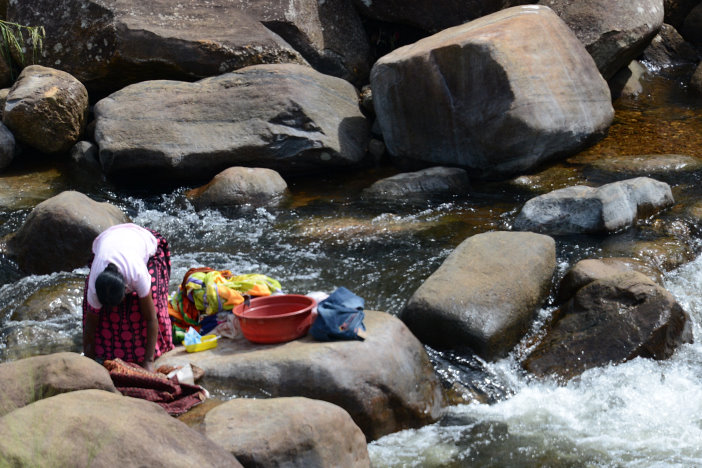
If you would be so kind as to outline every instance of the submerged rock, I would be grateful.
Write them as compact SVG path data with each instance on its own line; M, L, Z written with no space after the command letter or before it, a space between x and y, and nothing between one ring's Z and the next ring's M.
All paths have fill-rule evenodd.
M585 186L574 186L558 190L527 200L514 222L514 230L531 231L554 235L578 233L610 233L630 226L639 218L644 217L670 206L674 203L672 192L669 184L643 177L607 184L596 188Z
M9 170L0 174L0 208L9 211L34 208L39 203L59 194L66 189L65 174L51 165L44 168L18 172Z
M413 160L439 165L461 166L480 177L504 177L528 170L554 158L576 153L604 136L614 116L609 89L586 50L560 18L547 7L531 5L511 8L444 31L389 53L376 62L371 71L374 107L389 153L402 161Z
M567 379L571 378L590 368L615 363L619 363L638 357L665 359L671 356L679 345L692 342L693 337L689 316L670 293L641 273L630 271L626 272L607 272L601 277L582 286L562 308L561 317L523 362L525 369L540 377L552 375Z
M13 321L26 321L39 322L73 315L73 311L80 310L85 282L85 277L70 277L62 280L57 280L50 286L39 289L17 306L12 305L13 309L9 317Z
M515 346L528 330L535 313L548 296L555 267L555 242L551 237L531 233L491 232L472 236L459 245L433 274L417 289L400 313L400 317L422 342L436 348L470 348L484 359L491 360L504 356Z
M467 195L470 187L467 171L459 168L439 167L434 167L410 173L402 173L386 178L377 181L363 191L364 196L375 198L383 198L393 200L401 200L405 197L422 197L456 195Z
M693 239L685 240L678 236L664 236L651 240L635 240L614 238L605 240L602 245L602 253L605 255L634 257L640 259L655 268L663 272L669 272L694 259L697 255Z
M364 434L345 410L328 402L299 397L285 398L255 399L233 399L209 411L205 417L205 434L208 438L229 451L245 466L323 467L355 468L371 467Z
M326 218L313 218L294 223L294 230L302 237L314 240L342 240L348 242L357 242L361 240L391 238L420 233L441 225L440 221L411 217L404 217L389 213L384 213L372 219L345 217L332 219Z
M652 154L648 155L614 156L596 160L590 166L585 168L585 173L592 177L602 178L608 181L613 181L627 179L635 177L648 177L672 184L679 182L681 176L687 176L691 178L702 171L702 159L690 155L674 154Z
M38 204L29 215L22 226L9 240L7 245L9 254L16 258L20 269L28 273L37 274L45 274L60 271L69 271L82 266L87 266L92 252L92 242L99 233L113 225L128 222L128 217L117 207L105 202L96 202L80 192L66 191Z
M347 411L370 441L390 433L435 422L443 412L443 397L438 379L422 345L396 317L380 312L366 311L365 324L368 333L365 341L317 342L309 336L287 343L275 345L258 345L250 343L243 338L235 340L221 339L216 349L195 353L187 353L181 346L160 357L155 365L178 365L191 362L204 370L210 388L216 385L224 391L244 396L269 397L300 396L334 403Z
M99 390L80 390L47 398L9 413L0 419L0 458L10 466L85 466L104 467L125 466L178 467L204 466L211 467L242 467L235 457L212 441L171 416L155 403Z
M225 169L234 166L253 166L275 169L282 173L321 170L325 168L355 166L364 158L370 134L368 123L359 108L357 91L351 84L341 79L321 74L308 67L287 64L254 66L193 83L169 81L150 81L129 86L98 102L95 107L96 122L95 137L100 150L100 160L105 173L114 177L127 176L132 179L154 175L164 181L189 181L210 178Z

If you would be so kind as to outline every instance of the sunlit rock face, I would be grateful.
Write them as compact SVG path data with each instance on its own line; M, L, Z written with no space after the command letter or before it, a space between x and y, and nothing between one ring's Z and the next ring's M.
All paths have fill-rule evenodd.
M567 25L550 8L534 5L510 8L446 30L394 51L378 60L370 72L374 106L388 151L394 158L465 167L476 176L498 178L525 171L549 160L575 153L604 136L613 118L610 91L591 57Z

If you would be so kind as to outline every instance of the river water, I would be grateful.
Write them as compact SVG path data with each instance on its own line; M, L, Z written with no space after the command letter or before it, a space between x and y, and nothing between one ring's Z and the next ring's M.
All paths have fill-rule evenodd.
M158 230L170 240L172 255L171 291L175 291L189 267L206 266L242 273L263 273L279 280L287 293L329 292L342 285L366 299L366 308L397 314L414 291L462 240L477 233L508 228L524 201L535 193L585 181L588 165L599 158L620 155L679 153L702 157L702 106L674 79L654 80L637 99L617 103L617 118L605 141L539 175L516 182L474 184L471 193L451 199L381 203L364 200L361 190L375 180L398 171L386 165L348 174L289 179L290 196L275 207L196 211L184 197L185 188L145 191L114 187L44 159L28 165L18 164L0 176L0 186L13 187L18 194L0 213L0 237L18 229L34 205L42 199L66 189L79 190L97 200L111 202L124 210L135 222ZM518 367L519 352L494 364L472 357L427 349L445 386L464 403L450 405L446 417L434 425L389 435L368 445L374 467L429 466L702 466L702 343L682 346L671 359L663 362L639 359L617 366L591 370L566 385L531 380ZM44 276L23 276L12 261L0 255L0 361L51 352L80 350L81 287L87 268ZM578 259L603 255L613 240L625 244L654 237L655 220L649 219L618 235L557 238L558 276ZM665 275L665 284L691 315L697 340L702 323L702 300L699 295L702 278L702 259L698 258ZM688 202L698 198L702 189L697 174L671 179L677 200ZM26 178L46 178L47 194L23 193ZM38 300L50 301L46 314L26 315L27 306ZM678 212L673 210L656 218L671 226ZM547 319L553 307L551 298L539 315L541 321Z

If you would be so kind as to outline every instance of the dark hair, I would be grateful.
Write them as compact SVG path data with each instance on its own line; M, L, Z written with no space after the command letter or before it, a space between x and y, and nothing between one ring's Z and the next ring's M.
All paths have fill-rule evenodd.
M117 305L123 300L125 292L125 283L124 278L115 265L111 262L97 277L95 281L95 289L99 300L103 307L112 307Z

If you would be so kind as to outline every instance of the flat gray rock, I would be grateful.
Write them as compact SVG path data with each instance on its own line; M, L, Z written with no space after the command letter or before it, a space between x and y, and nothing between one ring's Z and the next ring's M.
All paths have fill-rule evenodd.
M306 66L285 64L254 66L193 83L170 81L149 81L129 86L98 102L95 107L95 139L100 149L99 158L104 171L108 176L138 178L147 175L166 181L206 180L231 166L252 166L273 169L282 173L299 172L356 165L364 158L369 137L369 124L359 109L357 91L348 81L319 73Z

